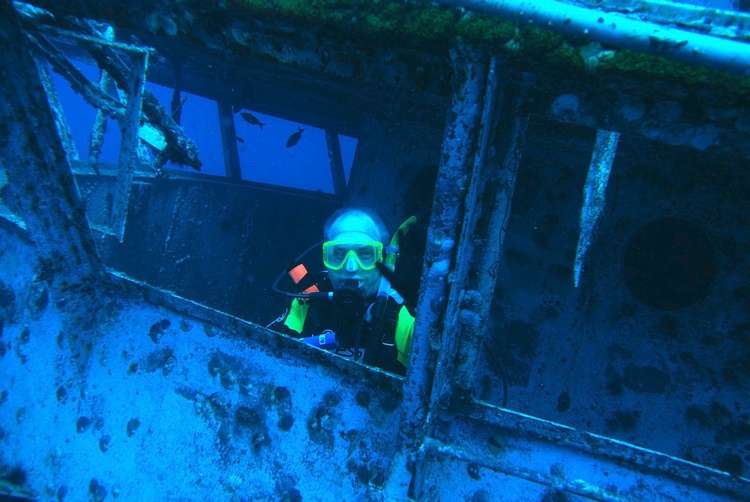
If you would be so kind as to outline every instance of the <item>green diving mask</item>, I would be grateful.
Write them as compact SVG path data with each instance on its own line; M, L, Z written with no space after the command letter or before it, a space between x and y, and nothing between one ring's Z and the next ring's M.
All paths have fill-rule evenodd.
M361 270L368 271L375 268L377 262L383 261L383 243L375 241L347 240L334 240L324 242L322 246L324 264L328 269L337 271L342 269L345 265L351 255L359 266Z

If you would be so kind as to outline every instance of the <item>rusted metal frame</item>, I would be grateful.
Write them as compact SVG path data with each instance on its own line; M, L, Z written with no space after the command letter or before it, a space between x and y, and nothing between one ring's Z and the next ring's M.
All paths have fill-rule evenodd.
M449 279L451 283L442 332L442 342L433 384L429 413L427 418L428 424L441 409L449 408L451 400L462 397L453 379L456 366L464 363L457 356L464 341L465 329L474 327L478 330L483 324L473 310L479 300L476 290L470 290L472 276L475 272L475 246L477 223L483 210L482 200L489 173L485 160L488 145L496 116L495 108L500 82L498 58L492 58L488 65L480 54L468 56L477 60L466 62L471 66L477 65L477 73L484 73L484 81L476 83L478 95L471 97L477 101L470 103L468 99L464 102L481 113L472 119L478 120L464 140L471 155L466 159L468 171L460 181L467 185L463 205L455 261Z
M484 455L469 451L452 444L447 444L433 438L426 438L423 448L424 461L428 462L430 458L447 457L486 468L496 472L551 488L557 491L586 499L605 502L623 502L630 499L610 494L601 488L584 483L579 480L573 481L547 474L522 466L512 465L503 461L496 456Z
M502 408L490 403L476 401L467 404L462 420L474 421L511 434L523 436L558 446L568 447L581 452L586 456L608 458L619 465L637 472L652 473L669 477L677 482L726 493L731 493L744 499L750 498L750 483L748 479L735 476L667 454L651 450L611 438L573 428L519 412Z
M140 122L142 99L145 88L146 76L148 64L148 53L143 54L134 54L130 56L132 64L128 84L125 88L128 92L125 117L120 121L121 137L121 142L118 160L118 171L110 219L111 230L119 242L123 242L133 175L135 169L137 157L137 150L139 142L138 133Z
M45 63L35 58L37 70L42 84L46 91L49 103L55 115L55 124L59 134L61 143L70 161L78 160L78 152L66 120L64 111L61 104L55 87Z
M469 298L475 296L471 292L467 295L470 274L473 270L474 238L476 223L481 213L481 199L488 174L485 168L484 159L495 112L494 107L499 85L496 58L488 62L483 55L472 51L464 55L463 67L460 71L478 78L471 83L471 76L467 80L468 88L462 89L462 105L467 108L461 118L469 129L457 137L463 141L465 157L461 161L465 166L460 179L456 180L456 186L465 193L459 204L463 207L455 215L459 233L455 257L449 279L448 301L443 320L440 350L438 354L426 420L425 435L428 441L434 422L443 410L450 407L454 398L460 398L461 394L453 379L465 324L471 324L464 308ZM413 495L421 499L425 480L423 463L416 463Z
M154 128L147 124L141 123L138 128L138 140L136 144L135 152L139 165L145 166L149 166L151 162L151 158L143 140L144 138L148 138L150 142L155 144L161 140L163 143L163 138L157 129ZM122 104L126 106L128 101L128 93L118 87L114 86L118 98ZM150 135L152 131L157 137ZM153 147L159 150L159 147L155 146Z
M184 134L181 128L164 109L155 96L150 91L144 90L143 95L142 111L148 121L161 131L166 142L166 147L158 153L153 165L157 173L161 173L163 166L168 160L181 165L188 165L199 172L202 164L199 158L198 148L192 140ZM128 89L129 70L116 51L105 44L91 44L87 49L96 62L100 69L107 71L113 78L120 89ZM99 34L91 22L80 21L74 24L86 35L96 38ZM142 53L149 54L149 50Z
M41 33L55 37L60 37L77 41L83 46L91 45L100 46L104 46L130 53L148 53L152 55L154 52L152 48L139 46L115 41L113 37L105 34L104 39L98 30L88 31L88 35L78 32L62 28L56 22L55 16L50 12L40 8L19 2L13 2L19 6L29 7L32 9L36 9L37 13L28 15L30 11L23 8L16 9L23 15L22 19L24 26L27 30L32 29ZM78 22L72 23L79 27ZM112 28L108 26L107 31Z
M98 167L98 162L105 136L108 116L101 108L97 108L95 118L90 137L89 146L89 163L94 171L97 175L101 174ZM114 83L106 71L102 71L98 85L102 92L106 94L108 87Z
M419 442L423 433L424 423L430 403L434 401L432 390L440 387L434 385L431 376L435 368L438 353L442 354L441 362L445 362L451 357L446 353L454 341L443 339L447 324L451 322L447 315L452 284L458 279L455 272L458 268L456 246L460 233L466 196L470 183L474 157L474 150L477 146L487 69L485 64L467 62L471 49L457 49L451 52L458 86L454 91L443 143L443 152L439 168L427 237L424 264L417 317L405 389L403 434Z
M470 47L458 46L451 51L451 58L454 69L454 88L443 141L443 151L439 168L428 231L417 315L406 381L404 385L400 431L400 449L391 467L387 487L387 496L399 498L407 496L412 473L416 482L411 486L415 493L419 493L420 467L416 463L416 454L427 432L430 413L436 412L438 394L448 382L457 343L451 329L457 325L456 312L450 300L457 302L468 271L462 262L465 257L458 253L470 254L470 246L457 246L462 231L461 226L466 212L473 213L478 191L472 181L479 166L475 165L475 151L480 148L483 129L481 121L484 106L488 66L487 57Z
M0 163L4 164L9 182L6 188L10 205L21 217L25 223L40 260L38 279L63 287L78 283L99 274L101 267L70 165L55 126L55 114L50 105L36 68L30 44L24 35L18 16L9 0L0 0L0 78L4 82L0 89Z
M26 36L38 52L43 55L58 73L70 83L73 90L79 94L92 106L104 112L111 117L120 120L125 114L124 107L114 98L89 81L78 68L73 65L68 59L43 36L27 33Z
M525 100L525 87L504 85L503 96L499 101L500 107L494 115L496 122L493 127L494 154L485 160L488 177L485 189L487 200L484 209L488 211L487 228L482 238L484 242L479 255L476 259L476 273L470 285L471 289L464 297L461 316L463 326L455 376L455 387L465 396L471 396L474 388L476 367L487 332L487 324L498 278L499 265L501 261L518 171L521 161L529 119L522 107Z
M89 151L89 162L92 168L97 175L101 174L98 167L98 162L107 128L107 116L101 108L97 108L94 122L90 136ZM113 81L110 75L106 71L102 70L98 84L100 91L104 94L108 94L109 87L113 85ZM103 35L108 41L114 39L114 28L109 27Z
M237 138L231 104L225 101L217 101L217 107L218 111L225 170L226 177L233 180L241 180L242 178L237 142Z
M124 90L115 86L112 77L104 70L100 70L102 75L102 81L106 75L105 85L113 87L121 103L126 107L128 100L128 93ZM148 165L151 161L148 150L146 148L143 141L137 140L136 152L138 161L141 165ZM115 32L114 27L108 26L102 35L107 42L114 44ZM134 50L130 49L125 53L132 54L143 54L147 59L151 52L147 50ZM147 124L141 124L138 129L139 138L146 137L141 135L145 129L150 128ZM109 88L107 87L102 87L103 92L107 93ZM97 118L101 115L97 112ZM104 128L106 130L106 122Z
M92 23L87 21L78 21L67 17L66 22L70 23L72 28L80 31L78 33L34 22L27 22L27 29L35 32L34 38L43 38L43 33L61 37L77 39L95 60L100 69L108 72L113 78L119 88L126 89L129 71L118 55L117 50L130 54L151 54L151 49L110 41L103 37ZM165 111L158 101L150 92L145 91L143 101L143 112L147 120L163 134L167 147L160 151L154 162L155 169L159 174L164 164L170 160L176 163L189 166L199 171L201 166L197 147L191 139L187 137L179 126ZM91 83L77 71L61 71L61 75L68 79L76 92L82 93L85 99L97 108L103 106L95 101L102 100L107 104L114 100L105 94L98 92L97 86ZM93 100L88 95L94 95L99 99ZM66 68L74 67L68 61ZM105 109L111 115L110 111Z
M346 180L341 151L341 147L339 137L336 132L326 129L325 131L329 162L334 188L334 192L338 197L343 197L346 191Z
M126 113L125 107L115 98L108 94L108 88L113 82L106 71L102 70L102 77L99 85L91 83L79 69L66 58L63 53L53 46L44 36L27 34L28 38L40 53L48 60L55 70L68 80L74 90L80 94L87 102L97 109L97 113L91 135L90 144L90 162L94 171L99 174L97 163L103 142L106 128L106 116L109 116L121 122L124 118ZM139 160L143 163L148 163L149 159L140 142L139 142L136 150ZM148 51L136 51L135 54L149 55ZM125 92L117 89L119 95Z

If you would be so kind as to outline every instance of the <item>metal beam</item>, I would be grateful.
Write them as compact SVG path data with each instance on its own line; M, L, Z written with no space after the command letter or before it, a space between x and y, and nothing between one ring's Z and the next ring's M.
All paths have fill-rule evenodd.
M108 115L100 108L97 108L94 122L90 136L88 161L95 173L100 174L98 167L99 156L100 156L106 132ZM102 93L106 93L109 86L113 83L111 78L106 71L102 71L99 81L99 87Z
M90 104L113 118L120 119L125 115L124 107L114 98L98 85L91 83L76 66L69 61L60 50L55 47L42 35L34 35L27 33L27 37L36 52L41 55L51 64L55 71L69 82L72 89Z
M46 64L42 61L36 60L37 69L39 74L40 80L47 94L48 100L55 116L55 122L62 145L68 156L68 160L78 160L78 153L70 129L66 120L63 108L61 104L55 87Z
M347 186L341 151L340 141L337 133L333 131L326 129L325 133L328 152L329 161L334 188L334 193L338 196L343 197L346 191Z
M469 288L464 296L460 318L462 326L456 369L456 389L466 396L471 394L476 385L475 374L477 362L481 354L484 338L488 333L487 326L502 258L504 239L507 231L518 170L520 166L528 123L528 116L521 111L525 100L524 89L516 91L505 86L502 93L504 98L495 116L494 144L491 152L497 152L486 159L487 180L484 192L488 198L481 210L489 212L483 218L486 224L475 232L473 240L480 243Z
M148 58L147 53L137 53L130 56L131 65L127 83L124 87L127 91L124 119L119 122L121 133L121 142L118 160L118 171L110 220L110 224L113 232L120 242L123 242L133 176L137 159L138 137L138 132L140 125L141 109L145 87Z
M231 104L224 101L217 101L222 147L224 157L225 175L229 178L235 180L240 180L242 179L238 148L237 143L238 141L234 122L234 118Z
M472 128L465 137L457 136L458 141L467 143L466 173L457 182L459 189L463 183L465 194L462 203L462 211L456 215L461 219L455 223L460 224L455 260L450 273L450 291L442 329L441 344L433 383L428 422L434 419L439 411L448 407L452 399L461 396L451 383L456 365L461 363L457 358L464 328L479 324L472 310L476 305L475 291L469 289L475 251L475 235L482 210L482 197L490 172L486 169L485 160L495 115L495 106L500 84L499 65L496 57L488 65L482 61L481 53L469 54L469 61L465 61L467 68L457 69L459 74L484 73L484 80L476 82L478 95L469 95L469 89L462 97L462 105L476 110L477 115L463 118ZM476 123L468 122L468 118L475 119Z
M111 42L102 36L89 21L69 20L81 34L51 28L47 30L58 36L76 38L81 43L87 44L86 49L100 69L108 72L116 83L118 88L132 91L129 86L130 71L121 59L119 51L135 55L146 55L150 53L148 49ZM160 168L169 160L182 165L187 165L199 171L201 167L198 150L193 141L184 134L181 128L164 109L153 94L144 89L143 94L142 111L147 121L157 128L163 135L167 147L160 151L155 162L156 167ZM84 79L71 80L67 74L63 74L78 92L75 84L80 80L79 85L99 100L110 101L109 96L100 92L98 86ZM36 34L40 46L46 52L55 56L50 62L61 61L65 59L48 41L44 43L42 34ZM98 109L101 104L94 104ZM69 62L66 66L73 67Z
M558 32L564 35L607 44L624 49L630 49L744 76L750 76L750 44L743 41L724 38L663 25L618 13L577 6L563 1L551 0L438 0L439 4L467 9L538 26Z
M428 233L416 321L406 381L404 385L400 434L401 448L392 464L387 490L389 496L403 499L408 495L410 476L406 473L416 471L414 480L419 481L419 467L415 465L416 455L427 432L430 413L435 413L439 396L435 392L441 392L449 379L456 343L450 330L455 324L455 313L450 300L456 301L468 271L460 262L471 250L457 244L462 236L462 223L471 218L477 194L475 175L478 169L476 152L480 149L488 124L483 128L482 120L486 97L488 62L480 52L464 47L459 47L450 52L454 69L454 89L444 135L442 156L439 168ZM412 486L417 494L420 486Z

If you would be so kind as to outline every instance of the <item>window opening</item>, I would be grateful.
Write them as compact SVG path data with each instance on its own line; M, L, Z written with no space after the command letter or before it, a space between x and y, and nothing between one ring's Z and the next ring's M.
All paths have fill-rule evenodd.
M235 108L234 119L242 179L255 182L326 193L335 193L331 173L325 130L316 127L291 121L245 109L239 110ZM351 152L351 143L347 141L347 152ZM345 168L345 173L352 167L350 163Z
M92 60L112 77L118 89L129 89L128 80L134 74L146 74L147 63L140 64L140 59L147 60L151 49L116 42L111 29L92 22L78 22L79 34L52 27L44 27L44 33L30 29L27 35L38 56L48 61L57 73L63 76L71 85L89 104L119 120L127 120L122 96L115 97L102 90L97 80L93 82L76 67L58 46L65 47L68 52L76 52L76 59ZM143 96L142 114L138 116L138 136L152 137L151 145L160 143L153 167L158 173L168 160L189 165L199 171L200 164L194 144L165 112L151 92L146 91Z
M97 117L97 109L84 100L81 95L73 90L70 83L56 72L51 72L52 82L65 115L65 119L81 161L90 163L98 169L98 165L109 164L112 169L117 162L119 145L121 138L120 130L116 120L106 116L102 118L105 122L101 127L102 133L101 142L96 145L92 141L92 135ZM101 82L102 73L98 67L80 61L72 60L71 62L90 82ZM110 79L106 79L104 92L111 96L114 91L114 85Z
M85 117L86 121L92 123L89 153L90 166L99 175L98 162L106 135L107 123L102 109L106 107L111 114L119 119L120 142L117 157L116 182L111 194L111 203L107 204L109 214L100 230L115 235L119 241L123 239L132 178L138 159L142 159L139 135L143 93L148 64L148 51L135 47L119 52L111 48L111 56L121 63L112 63L111 71L116 72L120 88L133 90L129 95L117 89L115 97L109 93L109 79L101 73L99 83L93 83L94 79L88 76L58 49L43 37L31 38L39 52L44 54L52 66L68 81L70 89L75 89L89 100L102 106L94 112L94 118ZM74 140L65 116L78 116L77 109L68 102L68 112L64 112L64 107L48 75L45 63L40 62L38 66L42 82L46 84L49 102L57 115L57 128L70 162L75 161L78 155ZM78 103L82 110L90 108ZM91 74L96 73L89 68ZM101 42L106 45L106 39Z
M180 120L179 124L185 134L193 140L197 146L202 164L200 174L221 176L225 175L223 152L221 140L219 119L216 101L201 96L181 91L180 96ZM166 110L170 110L173 91L174 89L151 82L147 82L146 87L157 99ZM168 160L164 167L169 170L185 172L196 172L191 166L182 165Z
M113 234L119 241L123 240L132 179L137 165L150 162L154 174L161 174L167 161L186 164L199 171L201 165L195 145L159 104L157 99L145 86L150 49L115 42L113 29L89 22L81 22L79 26L81 34L52 29L53 35L37 32L27 34L40 60L46 60L69 84L60 87L74 90L88 103L94 116L82 114L85 124L92 124L88 163L96 174L100 174L98 167L101 151L108 139L106 130L119 130L121 136L117 153L116 183L103 207L105 215L96 225L102 232ZM47 86L50 103L58 115L58 130L70 160L74 161L78 154L64 115L79 116L78 110L90 109L79 102L68 105L69 112L61 113L65 106L59 103L57 92L49 82ZM67 52L78 54L77 58L94 59L102 72L88 68L86 74L58 47L65 47ZM118 128L108 128L104 114L118 120ZM44 64L40 62L42 82L48 81ZM150 155L144 146L145 140L155 151ZM79 144L84 144L80 134L76 133ZM115 149L106 148L106 156Z
M731 472L747 469L740 452L747 448L747 437L724 441L726 430L745 426L739 418L748 411L739 397L744 394L740 332L748 321L742 264L737 223L747 211L747 199L739 196L749 184L746 173L733 173L734 166L721 157L626 136L621 137L616 161L610 174L606 201L586 205L583 189L592 178L591 145L597 144L593 130L536 120L527 138L513 200L502 259L493 272L498 278L477 386L479 398L517 411ZM572 266L578 257L585 257L576 288ZM581 214L597 216L585 226ZM722 417L705 421L716 409ZM709 390L721 384L721 396ZM586 243L585 253L580 253L581 237ZM700 357L709 351L722 357Z
M220 118L216 101L180 91L180 125L173 123L166 110L173 110L174 89L147 81L137 143L133 148L138 158L138 171L149 172L143 166L150 163L156 175L164 169L188 172L199 167L203 174L234 177L248 181L324 193L341 192L348 180L357 143L357 139L333 133L327 138L323 129L236 107L231 107L235 128L234 139L239 165L238 173L234 175L226 157L231 146L222 144ZM79 168L86 163L98 174L100 165L107 168L119 162L118 146L122 140L120 128L111 123L113 116L123 117L126 97L120 89L128 66L104 68L117 74L112 76L91 64L70 60L49 41L39 34L39 52L52 62L55 71L52 78L67 120L74 149L70 149L71 161L80 154L80 161L73 164ZM83 45L92 54L82 57L99 61L98 52L113 51L124 61L129 59L128 47L106 38L88 24L83 35L86 41ZM343 166L343 182L334 183L333 158L338 157L329 153L331 138L337 138ZM99 36L104 49L98 46L92 34ZM65 32L73 38L82 36Z

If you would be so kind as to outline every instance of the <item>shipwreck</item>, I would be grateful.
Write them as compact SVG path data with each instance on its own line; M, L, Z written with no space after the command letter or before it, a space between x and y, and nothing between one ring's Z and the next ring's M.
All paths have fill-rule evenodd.
M0 13L0 495L11 500L599 500L748 500L750 493L750 17L745 1L706 6L659 0L429 1L413 0L183 0L121 1L1 0ZM272 292L272 283L293 257L317 241L327 215L348 203L373 207L394 230L413 213L424 218L423 241L410 277L417 319L408 370L404 378L322 351L264 327L284 310L287 299ZM307 166L291 173L261 152L260 139L275 134L271 122L290 126L277 147L284 165ZM200 104L210 110L211 124L193 123L186 117ZM92 117L87 127L73 124L85 110ZM317 141L319 157L301 152Z

